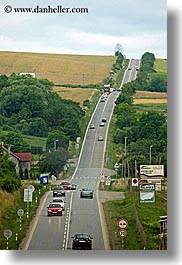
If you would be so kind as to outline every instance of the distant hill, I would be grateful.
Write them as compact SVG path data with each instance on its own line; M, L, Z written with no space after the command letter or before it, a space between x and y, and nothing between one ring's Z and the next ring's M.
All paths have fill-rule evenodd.
M35 53L21 52L8 52L0 51L0 75L4 74L8 76L12 73L16 73L17 74L22 72L24 73L31 72L35 73L37 78L46 78L52 81L56 84L78 84L82 85L99 83L103 82L101 81L108 76L111 69L112 65L116 60L116 56L106 56L84 55L78 55L56 54Z

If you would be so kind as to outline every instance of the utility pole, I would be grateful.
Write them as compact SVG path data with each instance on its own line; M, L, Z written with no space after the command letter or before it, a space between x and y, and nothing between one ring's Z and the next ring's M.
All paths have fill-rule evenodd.
M150 164L151 166L152 160L152 147L154 146L150 145L150 153L149 154Z
M125 157L126 159L127 152L126 148L127 140L128 137L124 137L125 139Z

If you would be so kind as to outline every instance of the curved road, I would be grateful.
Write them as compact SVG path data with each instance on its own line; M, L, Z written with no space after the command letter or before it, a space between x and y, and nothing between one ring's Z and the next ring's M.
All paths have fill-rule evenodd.
M103 169L107 137L107 133L114 106L114 103L116 99L121 92L115 91L109 95L105 102L98 102L91 119L89 123L94 123L96 129L87 129L83 143L82 148L77 167L71 180L73 183L77 184L77 190L73 191L66 191L65 204L65 210L62 217L55 216L51 217L47 217L47 206L52 199L52 191L48 192L48 194L44 199L35 218L34 223L23 247L23 249L37 250L64 250L71 249L72 237L75 233L84 232L89 233L93 238L93 250L102 250L109 249L108 240L101 206L100 205L97 187L99 182L101 172L104 171L105 175L112 173L107 169ZM137 73L134 66L139 66L139 60L131 59L128 68L125 72L120 88L126 83L135 79ZM79 198L79 190L84 187L88 187L94 189L94 198L92 199ZM107 119L104 127L99 126L103 117ZM102 135L104 139L103 141L98 141L98 136Z

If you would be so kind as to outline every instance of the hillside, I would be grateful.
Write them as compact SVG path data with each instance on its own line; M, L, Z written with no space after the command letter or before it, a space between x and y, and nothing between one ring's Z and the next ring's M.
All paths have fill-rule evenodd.
M8 52L0 51L0 75L4 74L8 76L12 73L29 72L34 72L37 78L44 78L48 79L56 84L78 84L82 85L99 83L103 82L101 81L108 76L114 62L115 62L116 58L115 56L106 56L84 55L78 55L56 54L33 53L21 52Z

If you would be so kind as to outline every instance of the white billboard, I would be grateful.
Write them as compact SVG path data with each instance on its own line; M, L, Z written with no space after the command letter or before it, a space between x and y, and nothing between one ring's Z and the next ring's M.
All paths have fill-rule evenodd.
M144 174L142 175L153 176L160 176L158 175L164 176L164 165L140 165L140 175Z
M24 202L32 202L32 191L29 189L24 189Z

